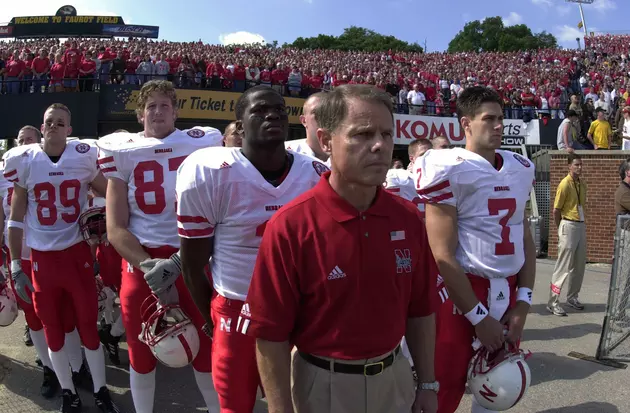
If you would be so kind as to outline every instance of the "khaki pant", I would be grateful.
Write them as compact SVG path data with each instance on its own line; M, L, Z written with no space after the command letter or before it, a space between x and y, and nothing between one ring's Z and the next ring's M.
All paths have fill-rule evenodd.
M292 356L292 394L295 413L410 413L415 397L415 386L411 369L408 361L400 351L393 364L384 370L380 375L370 376L336 373L319 368L306 361L295 351ZM365 364L380 360L390 353L372 359L352 361L337 361L350 364Z
M549 301L549 305L557 304L559 300L559 296L565 282L568 278L568 284L567 299L576 299L581 289L585 270L586 258L586 228L584 223L562 220L558 229L559 244L558 245L558 256L551 282L551 287Z

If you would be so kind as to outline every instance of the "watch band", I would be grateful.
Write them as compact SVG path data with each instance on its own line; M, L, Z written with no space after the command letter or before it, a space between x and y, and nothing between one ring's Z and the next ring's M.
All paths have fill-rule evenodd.
M419 383L421 391L422 390L428 390L436 392L436 393L439 392L440 385L438 381L433 381L435 382L423 383Z

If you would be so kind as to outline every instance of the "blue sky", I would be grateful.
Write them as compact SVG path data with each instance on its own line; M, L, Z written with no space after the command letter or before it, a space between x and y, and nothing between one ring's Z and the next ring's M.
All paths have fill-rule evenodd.
M14 16L53 15L60 6L70 4L76 7L79 15L121 15L128 24L160 25L160 38L176 41L195 41L201 38L205 42L217 44L242 40L263 39L267 41L290 42L299 37L315 36L320 33L338 35L347 27L355 25L364 27L408 41L423 44L426 38L428 51L442 51L467 21L500 15L506 24L525 23L535 31L545 30L554 34L563 47L576 47L575 38L580 35L577 25L580 20L578 5L560 0L484 0L473 2L461 0L268 0L261 2L238 0L225 1L207 0L172 1L160 0L69 0L62 2L47 0L7 1L0 8L0 22L7 22ZM630 33L626 20L630 13L630 0L595 0L594 4L584 6L588 31ZM263 8L253 7L257 3L266 4Z

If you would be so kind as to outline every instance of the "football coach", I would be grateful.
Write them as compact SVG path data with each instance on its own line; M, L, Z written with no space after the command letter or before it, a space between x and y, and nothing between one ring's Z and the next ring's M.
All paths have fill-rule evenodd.
M260 247L252 281L239 323L247 323L246 333L257 338L257 362L270 413L349 413L436 412L439 384L435 381L434 370L436 287L437 273L419 211L413 204L386 191L382 187L393 153L393 111L389 97L375 88L363 85L344 85L324 95L315 110L318 139L324 151L331 154L332 171L325 171L317 185L279 210L267 224ZM399 349L403 335L407 341L420 380L416 389L409 363Z

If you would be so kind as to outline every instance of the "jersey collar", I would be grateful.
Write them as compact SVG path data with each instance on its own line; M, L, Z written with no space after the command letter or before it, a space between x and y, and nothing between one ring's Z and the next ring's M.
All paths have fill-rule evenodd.
M388 210L391 210L390 196L396 195L390 195L381 187L377 187L376 199L372 206L362 214L353 206L335 192L329 183L330 171L323 174L317 185L313 188L316 201L325 208L332 217L338 222L343 222L358 218L362 215L384 216L388 216Z

